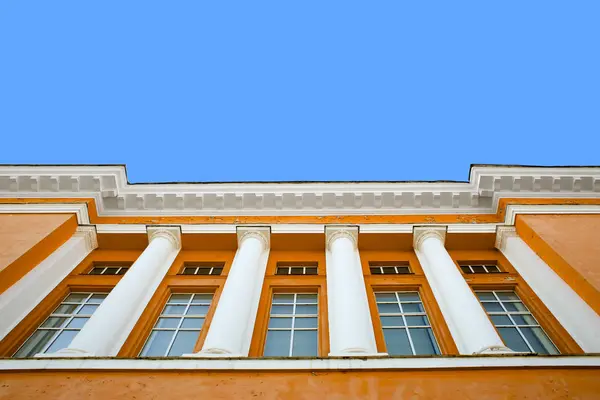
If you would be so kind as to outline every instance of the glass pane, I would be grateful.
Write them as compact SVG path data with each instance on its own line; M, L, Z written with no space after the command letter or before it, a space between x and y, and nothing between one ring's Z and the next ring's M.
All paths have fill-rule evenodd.
M194 328L201 329L203 325L204 319L205 318L185 318L182 324L181 328Z
M317 267L307 267L306 270L306 274L309 275L317 275Z
M294 331L294 340L292 352L292 356L317 356L318 349L317 342L317 330L312 330L310 331Z
M521 336L518 332L516 328L498 328L500 335L505 343L507 347L514 351L521 352L532 352L530 350Z
M317 318L315 317L313 318L296 318L295 321L295 328L317 328L318 324Z
M383 329L384 336L386 344L388 355L412 355L412 350L411 350L407 334L405 329Z
M186 306L180 305L166 305L162 313L164 314L171 315L181 315L185 312Z
M517 295L513 292L496 292L497 295L499 299L503 301L508 300L520 300Z
M492 321L495 326L502 325L514 325L511 321L509 317L505 315L491 315L490 317Z
M184 275L194 275L196 271L196 268L194 267L185 267L182 273Z
M271 317L269 323L269 328L291 328L292 324L292 318L285 318Z
M89 273L89 274L94 275L101 275L104 270L104 268L102 267L94 267Z
M190 306L186 314L189 315L205 315L208 313L209 307L208 305L192 305L194 306Z
M528 311L528 310L524 305L523 303L519 302L515 302L513 303L503 303L503 304L507 311L511 312L518 311Z
M54 341L50 347L44 353L53 353L64 348L68 347L71 342L76 335L80 331L62 331Z
M111 267L106 269L104 274L107 275L116 275L118 270L118 268Z
M52 313L55 314L72 314L79 306L80 305L62 304L57 307L57 309Z
M470 274L471 272L470 268L468 267L470 266L460 266L463 272L467 274Z
M159 318L156 325L157 328L177 328L181 319L182 318Z
M150 336L140 356L165 356L167 348L174 334L174 331L153 331Z
M64 325L68 319L68 318L53 317L49 317L41 326L42 327L56 327L54 328L60 327Z
M476 292L476 294L480 300L484 301L493 300L493 301L497 301L495 297L492 292Z
M422 303L402 303L402 309L404 313L420 313L424 312L424 309Z
M317 313L317 305L296 305L296 312L295 310L296 315L316 315Z
M195 294L193 299L192 302L194 304L205 304L210 305L211 301L212 301L213 295L212 293L203 293L201 294Z
M558 354L559 352L541 328L521 328L521 331L526 338L529 343L536 353L543 354Z
M289 351L291 336L291 331L269 331L267 332L267 336L265 345L264 356L289 356Z
M430 355L431 354L439 354L439 350L434 337L432 330L429 328L419 328L415 329L411 329L409 330L415 351L416 354Z
M188 354L193 353L194 347L197 341L199 335L199 331L179 331L167 356L180 356L184 354Z
M409 274L410 272L410 270L408 266L401 266L397 267L399 273L402 274Z
M399 305L396 303L384 304L378 303L377 306L380 313L380 314L393 313L399 313L400 311Z
M213 274L214 275L221 275L223 270L223 268L215 268L214 267L212 275Z
M276 274L277 275L288 275L289 273L289 268L285 267L277 267Z
M77 329L81 329L89 319L89 318L82 317L84 318L79 317L78 318L74 318L71 320L67 326L67 328Z
M474 273L485 273L486 271L483 266L479 265L472 265L471 267Z
M538 325L538 324L534 317L529 314L522 314L520 315L516 314L512 314L511 316L517 325Z
M486 267L489 273L495 273L500 272L499 268L495 265L487 265Z
M93 294L90 299L88 299L87 303L99 304L103 302L103 301L108 295L108 293L101 293L97 294Z
M92 304L85 304L77 313L77 314L82 315L92 315L99 306L100 305Z
M292 267L291 270L291 275L302 275L303 273L303 268L301 267Z
M404 326L404 322L402 317L398 316L382 316L381 319L382 326L386 327L393 326Z
M406 320L407 326L420 326L429 325L429 322L426 316L422 315L424 316L405 316Z
M172 294L168 301L168 303L179 304L187 304L190 300L192 296L192 294Z
M292 314L293 310L293 306L289 305L290 306L284 305L273 305L271 309L271 314Z
M370 267L370 270L371 274L381 274L381 271L379 267Z
M395 302L397 301L396 297L394 293L382 293L378 292L380 293L375 293L376 299L379 302Z
M200 275L209 275L211 269L208 267L200 267L197 274Z
M395 274L396 272L394 268L395 267L383 267L383 274Z
M121 268L118 273L118 275L124 275L128 270L128 268Z
M419 297L418 293L414 292L410 293L397 293L398 297L399 298L401 302L412 301L420 301L420 297Z
M489 312L504 312L504 310L501 306L500 303L494 302L485 302L481 304L483 305L483 307Z
M53 338L57 331L47 330L37 330L24 344L15 354L14 357L17 358L32 357L36 354L40 353L47 343Z
M273 303L278 303L276 304L283 303L293 303L294 299L294 295L292 294L274 294L273 297Z
M316 293L314 294L298 294L297 297L297 303L309 303L316 304L317 302L317 295Z

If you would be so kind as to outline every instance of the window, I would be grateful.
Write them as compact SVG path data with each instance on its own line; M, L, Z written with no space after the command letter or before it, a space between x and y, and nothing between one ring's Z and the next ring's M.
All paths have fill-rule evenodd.
M370 270L371 274L375 275L386 274L411 274L410 268L408 264L388 265L378 265L370 264Z
M19 358L31 357L39 353L52 353L68 347L72 340L83 327L95 311L107 296L107 293L70 293L62 302L50 315L19 349L13 356Z
M460 267L464 274L488 273L499 273L501 272L498 266L495 264L488 263L484 264L480 264L460 263Z
M171 295L160 315L140 355L150 357L177 356L193 352L196 343L213 298L213 293L203 293L189 294L181 293Z
M276 275L317 275L317 265L277 265L276 271Z
M514 291L475 291L478 297L484 307L507 347L514 351L521 352L533 352L541 354L558 354L558 350L542 329L540 325Z
M130 266L107 265L94 265L94 267L89 271L88 275L124 275L128 270Z
M435 338L428 318L423 306L419 293L415 291L409 292L374 292L379 313L388 354L393 355L414 355L441 354Z
M180 274L183 275L221 275L224 265L222 264L217 264L213 265L185 265L183 269Z
M318 356L318 293L274 293L272 300L271 310L265 345L264 356Z

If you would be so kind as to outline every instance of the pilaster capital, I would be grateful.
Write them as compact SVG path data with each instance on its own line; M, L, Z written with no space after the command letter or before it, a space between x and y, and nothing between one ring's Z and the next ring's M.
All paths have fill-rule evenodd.
M496 231L496 236L495 247L499 250L503 252L505 248L508 237L514 237L518 236L515 226L497 226Z
M413 248L419 250L422 244L425 240L429 238L434 237L438 239L443 243L445 243L446 234L447 228L446 226L415 226L413 229Z
M90 251L96 249L98 245L96 226L94 225L81 225L76 228L74 235L76 237L80 237L84 238L86 245L87 250Z
M357 248L358 244L358 236L359 230L358 226L325 226L326 249L330 250L331 246L336 239L344 237L349 239L353 244L354 248Z
M270 248L270 238L271 228L268 226L260 226L254 227L248 226L236 227L238 243L238 247L240 247L243 241L248 238L253 238L257 239L261 241L265 250Z
M168 239L176 250L181 248L181 226L158 226L148 226L146 227L148 238L149 243L155 239L160 237Z

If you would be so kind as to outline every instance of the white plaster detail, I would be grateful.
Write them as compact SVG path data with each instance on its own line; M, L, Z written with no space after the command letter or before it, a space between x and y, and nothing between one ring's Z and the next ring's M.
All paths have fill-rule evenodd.
M204 343L200 353L186 355L193 357L244 357L248 356L262 289L269 254L270 234L270 227L238 227L238 248L217 305Z
M415 227L414 242L415 252L453 338L458 348L460 354L472 354L496 352L504 353L505 352L513 352L505 346L480 303L471 290L454 262L444 246L445 228L439 227Z
M347 239L351 242L354 249L356 249L358 245L358 238L359 228L356 226L325 226L326 244L326 249L331 251L331 244L338 239L343 237Z
M62 214L75 213L79 225L85 225L90 224L89 213L88 215L87 205L83 203L77 203L67 204L63 203L57 204L44 203L38 204L29 204L31 203L23 204L16 203L14 204L0 204L0 214L17 214L21 213L28 214Z
M600 205L508 205L506 211L504 225L514 225L516 220L516 216L520 214L558 214L556 215L565 214L600 214ZM590 196L594 198L599 196Z
M148 226L147 229L149 244L153 241L158 238L164 238L170 241L173 247L178 250L181 249L181 228L178 226Z
M591 353L600 353L600 316L563 280L518 236L514 227L498 227L496 246L506 257L539 298L584 351Z
M44 260L4 292L0 296L0 341L36 307L91 251L97 247L97 243L93 227L79 227L73 236Z

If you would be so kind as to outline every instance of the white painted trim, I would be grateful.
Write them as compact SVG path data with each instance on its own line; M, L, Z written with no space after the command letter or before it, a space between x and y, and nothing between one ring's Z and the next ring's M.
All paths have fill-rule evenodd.
M208 359L204 358L150 359L99 359L93 358L49 359L0 359L0 371L39 370L204 370L208 371L221 370L273 370L277 371L286 370L392 370L415 369L488 368L556 367L561 368L600 368L600 355L580 356L535 356L505 355L501 357L489 356L431 357L357 358L299 359L268 359L228 358Z
M0 204L0 214L60 214L75 213L79 225L86 225L90 224L89 213L88 215L87 205L82 203L62 204L47 204Z
M447 233L495 233L498 225L499 224L494 223L490 224L447 224Z
M505 221L505 225L515 225L516 215L521 214L600 214L600 205L508 205L506 210Z

